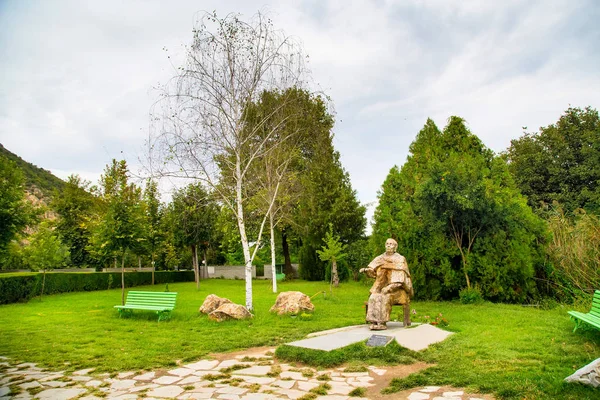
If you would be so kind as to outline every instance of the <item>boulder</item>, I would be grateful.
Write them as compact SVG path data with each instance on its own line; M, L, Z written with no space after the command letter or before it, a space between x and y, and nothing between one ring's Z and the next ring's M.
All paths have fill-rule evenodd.
M600 357L589 364L581 368L571 375L564 380L567 382L578 382L595 387L600 387Z
M248 310L247 308L241 305L235 304L230 302L223 304L209 314L208 317L212 320L219 322L232 319L243 319L252 318L252 314Z
M280 315L285 314L298 314L302 312L311 312L314 310L314 306L308 296L300 292L294 291L283 292L278 295L275 305L270 310L270 312L276 312Z
M206 298L199 310L200 313L209 314L219 308L222 304L233 303L228 299L219 297L213 294L209 294Z

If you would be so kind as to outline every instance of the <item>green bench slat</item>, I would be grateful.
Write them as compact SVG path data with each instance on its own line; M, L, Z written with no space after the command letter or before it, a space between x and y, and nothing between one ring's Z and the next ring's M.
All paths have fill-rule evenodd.
M600 329L600 291L596 290L593 297L592 303L592 307L588 313L583 313L575 311L569 311L568 313L575 322L575 327L573 331L575 332L581 325L580 321L584 322L590 325L595 328Z
M165 316L169 316L176 304L177 292L155 292L131 291L127 295L125 305L119 305L115 306L119 311L120 315L125 311L130 311L135 309L139 310L156 311L159 316L159 321Z

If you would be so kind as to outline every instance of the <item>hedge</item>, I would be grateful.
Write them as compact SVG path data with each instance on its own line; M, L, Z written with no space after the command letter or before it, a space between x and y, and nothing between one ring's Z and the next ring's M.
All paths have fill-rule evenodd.
M115 272L79 273L59 273L47 272L45 282L44 295L68 292L103 290L121 287L121 273ZM33 275L13 276L0 277L0 304L19 302L25 302L32 298L40 295L42 285L43 273ZM155 284L159 284L194 281L194 271L156 271L155 276ZM152 284L152 272L125 272L125 288Z

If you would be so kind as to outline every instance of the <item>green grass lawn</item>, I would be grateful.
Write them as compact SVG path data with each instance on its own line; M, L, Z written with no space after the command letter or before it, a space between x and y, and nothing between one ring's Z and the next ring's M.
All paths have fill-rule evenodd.
M298 290L313 297L316 312L308 319L271 315L268 311L277 299L268 281L254 281L254 320L214 323L197 312L206 295L213 293L244 305L244 282L240 280L210 280L202 282L198 292L193 283L169 284L169 289L180 293L172 319L158 323L156 315L149 312L134 311L134 317L120 319L113 306L120 303L120 289L94 292L60 294L32 300L28 303L0 305L0 355L24 362L34 362L51 369L70 370L93 367L100 371L142 370L176 365L177 359L186 362L199 359L213 352L225 352L258 346L274 346L303 338L307 333L365 322L363 304L368 294L368 285L359 283L344 283L330 295L328 285L322 282L280 282L279 291ZM406 379L393 381L387 390L391 392L421 385L451 385L494 394L500 398L592 398L599 395L599 390L561 382L566 376L600 356L600 331L589 330L572 333L573 326L566 313L569 307L559 307L553 310L498 304L464 305L453 302L414 302L412 308L417 310L417 317L441 314L450 321L446 329L457 333L445 341L419 353L406 353L396 361L406 363L410 356L436 365ZM364 352L364 346L353 346L345 357L352 359L352 352ZM134 290L165 290L163 285L138 287ZM387 353L381 363L394 363ZM373 354L362 358L372 362Z

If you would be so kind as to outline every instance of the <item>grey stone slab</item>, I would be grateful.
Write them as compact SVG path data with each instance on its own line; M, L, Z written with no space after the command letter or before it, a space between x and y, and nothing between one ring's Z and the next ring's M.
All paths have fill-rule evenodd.
M152 371L133 377L133 379L143 381L151 380L155 378L156 372L154 371Z
M127 379L125 380L118 380L113 382L111 386L112 391L113 390L120 390L129 389L133 387L134 387L137 382L136 380L131 379Z
M181 377L165 375L153 380L154 383L165 385L170 385L175 383L181 380L182 379Z
M135 372L133 371L129 371L125 372L122 372L117 375L118 380L119 379L123 379L128 378L135 374Z
M36 395L37 398L41 400L66 400L73 399L81 395L87 391L85 389L77 388L53 388L41 392Z
M219 366L219 361L217 360L201 360L197 362L196 363L184 365L185 368L187 368L195 370L213 370L218 364Z
M337 395L328 395L324 396L319 396L314 399L316 400L349 400L350 398L349 396Z
M87 375L91 372L95 370L95 368L86 368L88 369L84 369L76 371L73 372L73 375Z
M69 385L69 382L59 381L46 381L42 383L44 384L42 385L53 388L61 388L66 386Z
M290 389L294 386L296 382L293 380L277 380L269 384L272 385L270 386L286 389Z
M409 400L426 400L430 399L430 395L426 393L417 392L413 392L406 398Z
M226 400L239 400L240 398L240 396L236 394L221 394L216 398Z
M194 369L184 368L178 368L176 369L175 369L168 371L169 374L178 376L183 377L190 375L196 371Z
M171 385L167 386L163 386L152 389L146 394L151 397L164 398L174 398L180 395L184 390L184 389L176 385Z
M32 382L28 382L18 385L21 388L26 390L31 388L42 387L42 385L36 381L30 381Z
M11 389L8 387L0 387L0 397L1 397L5 396L11 393Z
M328 351L344 347L358 342L366 340L375 333L366 325L361 325L314 333L306 339L289 343L288 345L313 349ZM401 323L397 322L389 322L387 331L377 331L377 335L393 337L400 345L415 351L419 351L426 348L430 345L441 341L447 338L452 333L440 329L434 326L427 324L418 325L411 328L405 329Z
M307 394L306 391L299 390L293 389L283 389L278 392L290 399L294 400L304 396Z
M263 376L267 374L271 371L271 366L254 366L247 368L234 371L236 375L246 375L259 376Z

